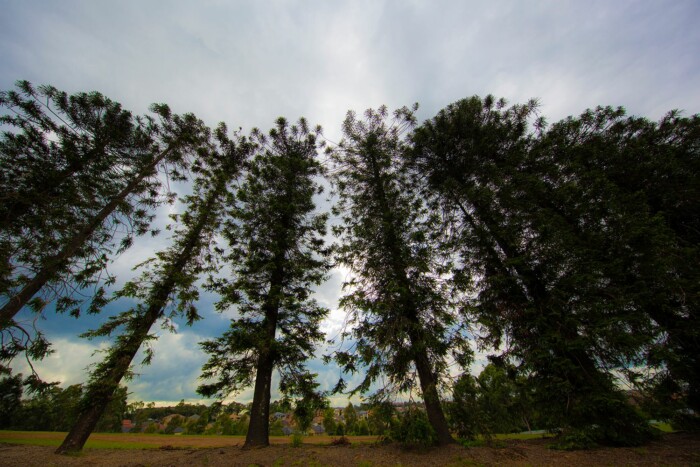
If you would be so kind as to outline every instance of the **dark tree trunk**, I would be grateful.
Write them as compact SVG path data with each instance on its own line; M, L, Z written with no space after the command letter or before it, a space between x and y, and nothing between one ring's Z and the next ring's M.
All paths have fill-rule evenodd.
M265 447L269 445L269 414L272 374L276 360L275 337L279 312L279 293L281 292L284 272L283 265L285 248L282 248L275 261L276 265L270 280L271 285L268 294L268 302L264 305L265 315L263 324L264 330L263 341L258 359L253 403L251 409L250 422L244 445L244 449L259 447Z
M447 445L455 442L451 434L441 405L437 388L437 380L431 368L427 353L424 349L417 354L414 362L418 373L425 406L428 419L436 434L438 445Z
M133 359L151 327L160 316L162 307L150 307L146 315L142 316L134 327L134 333L130 335L108 359L106 365L109 369L105 377L89 385L85 396L82 401L83 408L76 422L60 446L55 452L59 454L63 454L80 451L94 429L107 406L111 401L121 380L126 373Z
M46 283L54 280L61 270L89 239L90 237L129 195L142 183L144 179L153 174L155 169L158 165L175 146L171 145L159 155L134 178L125 188L100 210L100 212L78 231L74 237L66 244L62 250L47 261L45 266L15 295L0 309L0 329L4 329L9 325L16 314L28 303L31 298L43 288Z
M257 447L265 447L269 445L269 412L271 391L272 375L274 364L274 360L270 351L262 352L259 357L254 390L254 397L251 410L250 422L244 446L244 450Z

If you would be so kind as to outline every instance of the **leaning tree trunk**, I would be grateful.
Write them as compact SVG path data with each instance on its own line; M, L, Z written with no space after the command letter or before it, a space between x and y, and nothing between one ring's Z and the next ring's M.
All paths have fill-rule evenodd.
M82 410L77 420L63 442L55 452L57 454L66 454L81 451L107 406L111 401L118 386L128 369L140 346L147 336L150 329L161 314L162 306L151 306L146 314L140 317L134 325L132 334L118 346L117 350L102 364L108 370L103 377L89 385L85 396L81 402L88 407Z
M161 316L170 295L176 285L176 274L181 272L194 257L199 254L201 234L216 215L217 199L225 187L226 175L222 175L217 185L208 195L198 221L187 234L181 252L166 270L163 280L153 287L148 300L149 306L145 314L135 317L129 324L127 329L128 335L117 343L114 350L98 369L104 371L104 375L91 383L83 400L88 407L83 409L73 427L55 453L62 454L80 451L97 424L130 366L132 361L141 345L147 337L150 329Z
M449 427L441 405L437 388L437 379L431 368L427 353L424 349L417 352L414 360L419 378L425 406L428 419L436 434L438 445L447 445L455 442L449 430Z
M149 164L119 193L95 216L76 233L59 253L48 259L44 267L16 294L0 309L0 329L4 329L10 325L13 318L29 301L35 295L49 282L55 279L61 270L89 239L90 237L129 195L133 193L142 181L152 175L155 169L174 148L174 144L172 144Z

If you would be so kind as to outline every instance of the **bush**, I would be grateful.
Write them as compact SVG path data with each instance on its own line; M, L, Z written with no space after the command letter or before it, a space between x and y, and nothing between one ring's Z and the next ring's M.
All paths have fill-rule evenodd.
M700 432L700 418L697 414L683 411L678 411L671 419L671 425L674 430L679 430L693 432Z
M391 435L392 440L399 442L405 446L410 447L425 447L434 445L437 441L437 437L424 412L416 408L412 408L402 415L397 423L392 426Z
M571 439L571 445L580 444L583 449L598 445L627 447L632 446L640 446L654 439L656 435L653 428L623 399L620 394L613 393L607 395L591 396L589 406L583 406L572 421L580 423L571 423L570 430L565 430L563 436Z
M568 451L576 450L589 449L595 447L597 444L595 440L584 430L570 430L559 435L556 442L548 447L552 449Z

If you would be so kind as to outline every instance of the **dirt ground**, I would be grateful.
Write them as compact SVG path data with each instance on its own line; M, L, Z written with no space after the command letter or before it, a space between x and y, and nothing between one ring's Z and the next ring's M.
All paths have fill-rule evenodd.
M404 450L395 445L357 444L346 446L313 445L309 444L296 448L288 444L275 444L267 448L243 451L240 446L188 448L180 448L170 445L165 445L158 449L90 449L77 456L61 456L53 454L55 447L0 444L0 466L170 466L347 466L428 466L437 465L460 466L501 466L506 465L521 466L532 465L541 466L556 465L579 466L608 465L647 465L700 466L700 435L677 433L667 435L662 439L643 447L633 448L603 448L586 451L562 452L547 449L552 440L542 439L505 441L497 447L477 447L469 448L454 446L424 450Z

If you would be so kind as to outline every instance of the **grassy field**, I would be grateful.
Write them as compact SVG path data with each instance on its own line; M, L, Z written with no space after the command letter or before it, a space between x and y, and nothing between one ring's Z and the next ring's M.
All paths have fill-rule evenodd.
M655 423L651 425L664 433L670 433L674 432L674 431L672 427L669 423L658 422L660 423Z
M486 444L462 445L458 444L428 449L407 449L397 444L373 444L375 437L350 437L352 445L330 446L331 436L311 436L304 438L304 446L294 447L290 437L273 437L270 448L246 450L242 449L243 437L221 436L183 436L148 434L93 434L84 452L69 456L55 455L55 449L66 433L0 431L1 454L0 466L77 467L92 465L115 467L126 465L146 465L157 467L177 465L217 467L228 467L232 465L321 466L354 467L380 465L399 465L424 467L428 465L496 465L500 466L519 465L555 466L566 465L693 465L700 466L700 435L693 433L670 433L644 446L625 448L600 447L592 450L566 452L550 449L551 440L541 438L541 434L500 435Z
M153 449L166 447L181 448L207 448L228 447L244 444L245 436L191 435L136 434L128 433L93 433L86 444L86 448L107 449ZM66 436L65 432L0 431L0 443L20 444L44 446L59 446ZM337 437L321 435L303 437L303 444L322 445L327 445ZM347 436L353 444L372 443L377 440L377 436ZM270 438L270 444L291 444L291 436L274 436Z
M245 436L195 435L179 435L116 433L93 433L85 446L89 449L151 449L172 448L176 449L197 448L213 448L239 446L243 445ZM59 446L66 436L65 432L0 431L0 443L42 446ZM510 434L497 434L492 437L494 441L539 439L552 436L548 434L526 433L514 433ZM303 437L303 443L310 445L329 445L337 436L316 435ZM379 438L375 436L347 436L352 444L367 444L376 442ZM271 436L270 443L274 445L290 445L292 441L291 436ZM473 446L478 446L487 444L485 439L480 437L466 444ZM653 425L664 432L672 432L671 427L667 424Z

